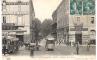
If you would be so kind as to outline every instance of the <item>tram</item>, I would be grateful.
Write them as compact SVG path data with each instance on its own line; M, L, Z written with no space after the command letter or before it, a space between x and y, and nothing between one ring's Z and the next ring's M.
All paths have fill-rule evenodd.
M14 52L18 51L19 45L18 46L18 41L19 39L14 37L8 36L6 37L2 37L2 48L3 46L2 50L3 54L5 52L9 54L12 53L16 53ZM5 46L5 51L4 49Z
M47 35L46 42L46 47L47 51L54 51L55 43L55 38L53 36L49 35L48 37Z

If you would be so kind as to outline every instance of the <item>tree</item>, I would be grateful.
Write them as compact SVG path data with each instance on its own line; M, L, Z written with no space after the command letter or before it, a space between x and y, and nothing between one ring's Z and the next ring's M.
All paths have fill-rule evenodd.
M41 32L43 36L44 37L51 33L52 29L52 20L50 19L45 19L42 24L41 27Z
M39 40L39 35L41 28L41 21L37 18L35 18L32 22L32 41L37 44L35 45L38 46L38 43L40 39Z

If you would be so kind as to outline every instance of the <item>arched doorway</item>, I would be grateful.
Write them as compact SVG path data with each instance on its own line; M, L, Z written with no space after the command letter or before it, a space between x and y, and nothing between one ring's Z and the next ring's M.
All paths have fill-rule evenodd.
M79 42L79 44L82 44L82 32L78 33L75 33L75 42Z
M91 44L96 44L96 31L94 30L90 30L90 40Z

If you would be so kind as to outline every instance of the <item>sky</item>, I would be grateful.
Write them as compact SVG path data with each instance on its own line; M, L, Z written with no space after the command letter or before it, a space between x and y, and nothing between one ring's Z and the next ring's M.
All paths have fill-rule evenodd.
M35 13L36 18L40 19L42 23L45 19L52 19L52 14L56 9L58 5L59 5L62 0L32 0L33 2Z

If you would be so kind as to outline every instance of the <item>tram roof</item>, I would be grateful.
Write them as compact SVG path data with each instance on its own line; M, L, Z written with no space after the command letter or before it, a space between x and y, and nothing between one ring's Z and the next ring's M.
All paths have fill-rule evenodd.
M51 35L49 35L45 38L47 38L47 40L54 40L55 38Z

